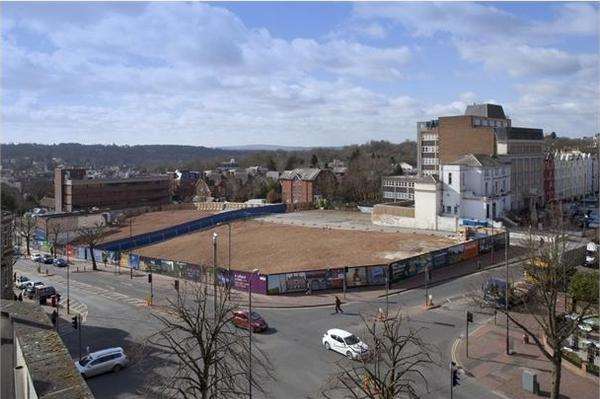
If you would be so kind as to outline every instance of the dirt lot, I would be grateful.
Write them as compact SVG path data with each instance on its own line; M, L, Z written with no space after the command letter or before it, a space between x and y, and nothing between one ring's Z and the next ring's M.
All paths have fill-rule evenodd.
M102 242L108 242L123 238L129 237L130 233L130 228L129 221L132 220L131 227L132 235L142 234L164 228L214 214L217 212L191 210L173 210L169 211L151 212L126 219L119 227L111 227Z
M363 231L305 227L260 221L232 223L232 249L231 268L239 270L248 270L259 268L262 273L271 273L317 269L331 267L388 263L393 260L409 257L420 253L455 244L455 240L447 237L423 234L407 233L392 233L376 231ZM228 262L228 229L226 225L214 230L195 233L136 250L139 255L212 265L212 231L219 231L218 264L225 267Z

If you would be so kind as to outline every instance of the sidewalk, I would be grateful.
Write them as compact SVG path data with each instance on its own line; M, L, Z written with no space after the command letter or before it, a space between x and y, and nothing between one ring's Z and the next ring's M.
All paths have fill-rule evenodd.
M498 314L497 325L492 320L473 333L469 335L469 358L466 358L465 347L465 340L462 339L456 353L459 362L467 372L480 383L511 398L520 399L530 399L549 396L551 388L551 375L552 365L534 343L524 344L522 339L523 333L518 328L511 325L509 335L513 354L509 356L505 354L505 316ZM563 361L561 384L561 398L582 399L596 399L600 396L599 379L590 375L586 377L575 374L565 367L566 360ZM537 372L540 391L540 396L528 392L522 389L522 375L525 368ZM531 316L524 315L522 319L532 326Z
M309 295L302 293L298 293L279 295L266 295L252 294L253 307L260 308L293 308L334 306L335 296L339 296L343 303L372 302L386 297L386 291L384 287L372 287L352 288L347 290L345 295L341 290L316 291ZM488 253L476 258L438 269L432 270L432 278L429 285L431 287L447 281L488 269L504 266L504 251L497 250L494 255L494 262L492 262L492 254ZM109 264L105 268L103 262L97 262L98 271L93 271L91 261L71 259L71 274L86 273L109 273L114 274L118 271L123 277L129 279L130 275L130 268L121 268ZM412 289L424 287L425 282L423 273L393 284L388 293L391 296ZM153 281L155 289L172 289L174 277L153 273ZM248 293L232 289L233 299L243 306L248 303ZM516 262L523 251L517 247L511 247L509 253L509 266ZM134 270L133 275L137 280L146 276L145 272ZM51 273L54 266L40 264L43 272L46 265ZM477 268L480 261L481 270ZM434 304L437 298L433 298ZM43 253L43 251L34 251Z

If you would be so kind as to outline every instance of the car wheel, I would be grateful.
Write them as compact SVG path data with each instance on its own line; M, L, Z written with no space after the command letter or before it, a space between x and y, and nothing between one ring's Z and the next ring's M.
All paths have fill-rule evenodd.
M348 359L352 360L353 358L352 354L349 350L348 352L347 350L346 355L348 358Z
M330 350L331 348L329 343L327 342L325 342L325 346L324 344L326 350Z
M114 373L118 373L122 368L122 366L118 364L113 367L113 371Z

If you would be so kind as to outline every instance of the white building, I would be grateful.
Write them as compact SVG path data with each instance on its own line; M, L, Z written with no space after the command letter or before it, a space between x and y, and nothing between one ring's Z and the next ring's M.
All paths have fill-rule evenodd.
M442 166L442 214L446 216L455 216L461 218L482 220L487 219L498 219L511 209L510 187L511 179L511 169L509 164L500 162L497 158L486 155L476 154L466 154L455 161Z
M579 151L570 151L568 152L557 152L554 156L554 199L560 201L578 199L590 194L598 191L598 161L596 157L588 153L583 153Z

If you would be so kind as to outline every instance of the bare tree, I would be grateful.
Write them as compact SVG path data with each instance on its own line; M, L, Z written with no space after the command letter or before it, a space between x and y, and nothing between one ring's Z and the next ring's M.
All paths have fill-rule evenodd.
M81 241L88 246L90 251L92 262L93 270L98 270L94 253L95 248L106 231L106 226L101 222L97 222L91 226L81 227L77 229L77 233Z
M56 250L60 235L65 231L65 226L61 223L56 221L52 221L48 227L46 232L50 246L51 254L56 258Z
M26 243L27 255L31 255L30 248L31 240L33 237L36 225L36 219L29 213L27 213L21 218L20 231L21 236L25 239Z
M157 384L160 397L203 398L240 398L249 396L249 388L266 396L263 381L274 378L271 364L266 354L254 346L250 354L248 334L234 327L232 323L233 312L236 307L229 299L227 288L218 288L216 300L208 295L207 285L198 283L186 283L177 293L175 300L169 299L168 312L170 316L153 314L162 324L162 329L149 338L149 343L168 355L166 371L161 376L162 380Z
M578 301L575 309L569 308L567 304L566 291L572 267L566 245L567 239L566 235L558 228L541 238L530 233L527 245L527 255L523 265L526 281L530 283L526 301L520 302L520 310L533 317L534 323L526 323L519 313L504 306L494 305L508 300L510 305L514 297L509 286L507 290L509 294L507 300L505 290L491 290L487 293L491 300L485 302L482 295L473 296L481 306L495 308L506 315L509 321L529 336L540 351L552 364L552 374L551 399L558 399L560 395L562 351L565 342L571 335L577 331L579 324L598 313L591 301ZM540 329L543 335L537 336Z
M425 342L421 337L421 330L411 328L405 324L402 316L399 312L395 317L388 318L382 321L368 321L363 318L365 336L363 338L369 347L369 354L356 361L345 359L340 360L336 364L338 370L329 380L322 392L324 397L329 398L342 396L358 399L397 399L401 394L413 398L418 398L418 387L423 386L428 390L428 379L422 371L426 368L436 365L439 352L435 347Z

